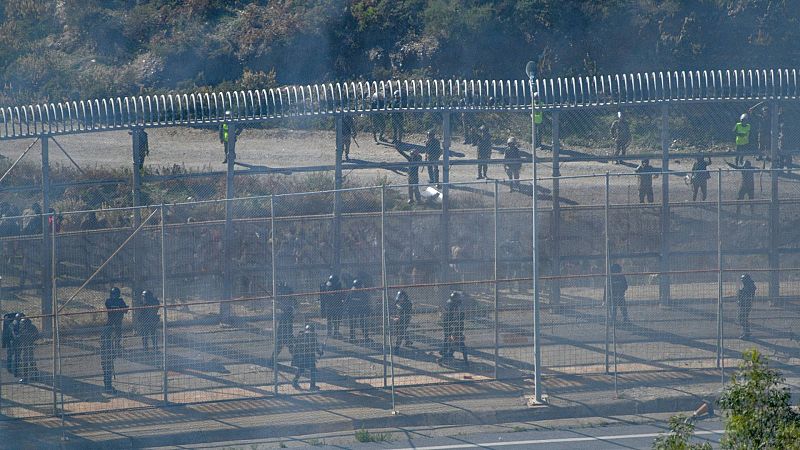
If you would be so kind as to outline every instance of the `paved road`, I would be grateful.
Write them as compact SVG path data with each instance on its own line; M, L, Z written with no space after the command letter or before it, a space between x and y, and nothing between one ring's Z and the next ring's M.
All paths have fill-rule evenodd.
M493 449L546 449L550 450L571 449L651 449L654 439L667 431L667 415L659 415L657 419L635 424L637 418L599 425L594 423L582 426L571 426L568 422L560 426L528 430L535 426L528 424L507 424L494 427L506 431L488 432L470 432L449 436L427 437L448 431L432 430L422 432L403 430L392 432L389 442L359 443L354 440L352 435L329 435L283 441L268 440L260 441L238 441L191 445L184 448L274 448L282 444L288 447L302 449L365 449L426 450ZM725 426L719 418L711 418L697 422L694 442L710 442L716 449ZM453 432L463 432L463 429L454 429Z

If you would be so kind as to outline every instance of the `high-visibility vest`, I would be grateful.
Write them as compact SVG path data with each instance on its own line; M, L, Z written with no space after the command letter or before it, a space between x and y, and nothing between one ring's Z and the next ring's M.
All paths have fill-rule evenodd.
M745 145L749 144L749 138L751 127L750 123L744 124L741 122L737 122L735 129L736 137L736 145L738 146Z
M534 113L534 123L537 125L542 124L543 118L543 113L539 111Z
M228 141L229 134L228 133L229 128L227 123L225 123L222 125L223 135L223 139L226 144Z

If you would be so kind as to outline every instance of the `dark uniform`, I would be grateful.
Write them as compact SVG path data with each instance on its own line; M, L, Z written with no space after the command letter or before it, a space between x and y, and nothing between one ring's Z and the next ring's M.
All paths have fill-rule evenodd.
M482 161L491 160L492 144L491 136L485 126L481 126L479 129L479 134L477 138L477 158ZM478 173L477 178L479 179L488 178L487 172L488 170L488 164L480 162L478 164Z
M397 144L402 143L404 131L403 114L404 113L397 111L391 113L391 117L393 136L392 143ZM398 91L394 93L394 98L391 105L393 109L399 110L403 105L400 92Z
M658 171L649 164L649 160L645 159L641 163L634 171L639 174L638 179L639 201L640 203L644 203L646 198L648 203L654 203L653 184L652 180L654 172Z
M355 118L351 115L344 115L342 119L342 132L343 148L345 159L349 161L349 154L352 140L357 137L357 132L355 124Z
M615 147L614 156L625 156L631 137L629 125L627 121L620 111L618 114L618 119L613 122L610 131L612 137L615 143ZM616 161L617 164L622 164L622 159Z
M440 143L438 139L436 139L433 131L428 131L425 143L426 161L433 163L427 166L429 182L433 184L439 184L439 172L438 161L442 154Z
M32 235L41 234L43 230L42 225L43 227L42 212L41 207L38 203L34 203L29 210L25 212L26 217L23 229L23 234L28 235Z
M616 322L617 314L617 310L620 309L621 311L624 323L627 324L630 322L628 315L625 297L625 294L628 288L627 278L621 273L621 267L617 264L613 264L611 267L611 273L609 283L611 302L611 317L613 322Z
M741 171L741 184L737 194L737 200L744 200L746 196L749 200L753 200L754 196L754 177L755 171L749 160L746 160L742 166L734 164L726 163L731 167ZM740 213L741 203L737 203L737 215ZM750 202L751 215L754 210L754 206L752 202Z
M37 369L34 355L35 343L39 336L39 330L28 318L24 317L18 321L19 323L14 338L14 344L18 352L17 360L18 372L15 376L19 377L19 381L24 383L37 378Z
M392 318L393 331L395 339L394 350L395 354L399 353L400 348L404 341L407 347L411 347L413 343L409 338L408 329L412 315L413 305L410 299L405 291L399 291L396 296Z
M277 327L276 331L277 337L273 358L277 358L284 346L291 349L291 345L293 338L293 328L295 308L294 305L293 291L286 283L280 282L277 287L277 294L285 297L279 297L278 300L280 307L277 318Z
M421 202L421 195L419 189L419 166L414 164L408 166L407 172L408 174L408 203ZM422 161L421 155L415 147L410 153L406 153L398 148L398 150L403 157L407 159L411 163L417 163Z
M454 352L458 351L462 352L464 364L468 364L468 357L465 345L464 325L465 315L461 305L461 301L462 295L458 292L452 292L445 305L445 308L442 314L440 323L443 330L443 341L440 362L444 359L448 359L453 357Z
M17 373L17 349L14 341L14 337L16 333L15 329L18 328L19 323L17 320L25 316L21 313L7 313L3 315L2 332L2 348L6 348L6 367L8 372L13 374Z
M521 155L516 138L510 137L507 141L507 148L505 151L504 161L505 161L504 167L511 184L509 190L513 192L515 188L519 191L519 182L521 166Z
M379 141L384 142L386 139L384 135L386 127L386 122L384 114L371 114L372 132L373 138L375 142ZM376 93L372 95L371 110L383 110L385 107L385 101L383 95Z
M737 297L738 311L738 319L739 323L742 328L742 334L739 339L749 339L750 335L749 317L752 308L752 304L755 297L756 288L755 284L749 274L743 274L741 277L742 287L739 289Z
M339 328L342 316L342 312L344 304L343 299L345 294L342 290L342 286L339 278L335 275L330 275L327 281L320 286L320 309L321 315L327 320L327 335L330 336L332 335L339 336Z
M102 328L100 338L100 358L103 375L104 388L107 393L112 393L116 392L113 386L112 381L114 377L114 361L117 355L118 350L115 345L115 332L113 326L107 325Z
M698 190L702 192L702 201L706 200L707 192L707 182L711 177L707 169L711 162L710 158L707 159L699 156L692 167L691 182L693 193L693 201L697 199Z
M363 283L356 278L353 282L352 289L348 292L345 304L349 322L350 341L354 341L356 337L355 332L357 327L360 327L365 341L369 339L369 335L367 321L370 313L369 294L363 290Z
M148 344L152 342L152 347L154 351L158 351L158 339L157 332L160 319L158 306L161 304L151 291L146 290L142 292L142 301L141 306L145 307L139 311L139 331L142 341L143 350L148 351Z
M294 378L292 384L296 389L300 389L299 382L300 376L307 370L309 371L310 385L310 390L316 390L320 389L316 385L316 363L317 355L322 356L324 351L318 345L315 332L313 325L308 324L303 332L295 339L293 344L290 348L292 353L292 364L297 370Z
M107 310L107 325L111 327L114 332L115 345L118 349L122 347L121 338L122 340L122 322L128 310L128 306L121 297L119 288L113 287L110 292L110 297L105 302L105 307Z

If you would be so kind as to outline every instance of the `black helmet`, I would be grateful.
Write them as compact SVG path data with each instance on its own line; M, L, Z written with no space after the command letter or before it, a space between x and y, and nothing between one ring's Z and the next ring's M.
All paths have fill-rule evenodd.
M149 290L143 290L141 296L145 299L151 299L153 296L153 292Z
M308 333L312 333L315 331L315 327L313 323L308 323L305 325L304 332Z
M399 290L396 294L395 301L407 300L409 298L408 297L407 293L403 290Z
M742 274L740 278L742 281L743 282L752 282L752 279L750 275L746 273L744 274Z
M117 287L112 287L110 291L110 294L112 298L115 298L120 296L121 294L121 292L119 288Z
M611 265L610 270L613 273L620 273L621 271L622 270L620 265L616 263L615 263Z
M363 283L358 279L354 279L352 283L352 287L355 288L359 288L363 287Z
M14 320L22 320L25 316L25 314L20 312L21 313L16 313L14 317Z
M448 303L460 303L462 296L461 292L457 291L452 291L449 296Z

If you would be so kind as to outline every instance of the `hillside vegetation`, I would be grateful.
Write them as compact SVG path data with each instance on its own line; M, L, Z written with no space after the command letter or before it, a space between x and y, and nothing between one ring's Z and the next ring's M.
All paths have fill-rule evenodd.
M556 0L255 0L3 0L0 4L0 104L48 101L173 90L245 88L348 79L420 76L451 77L521 78L526 60L538 59L542 76L606 73L667 69L761 67L786 65L800 57L800 11L796 1L760 0L605 0L566 1Z

